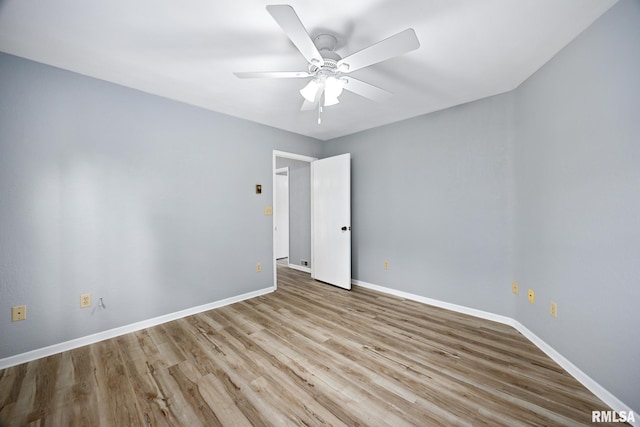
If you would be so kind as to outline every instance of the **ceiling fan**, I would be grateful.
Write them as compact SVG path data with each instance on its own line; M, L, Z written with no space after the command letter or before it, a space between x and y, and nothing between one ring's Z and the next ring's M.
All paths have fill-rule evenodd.
M294 10L290 5L267 5L266 9L309 63L307 71L245 72L234 72L238 78L312 78L300 92L304 99L301 111L317 109L320 115L323 107L339 104L339 97L344 89L374 101L383 101L392 95L390 92L349 76L349 73L417 49L420 45L414 30L410 28L343 58L334 51L337 41L335 36L328 34L321 34L312 39ZM318 123L322 122L319 114Z

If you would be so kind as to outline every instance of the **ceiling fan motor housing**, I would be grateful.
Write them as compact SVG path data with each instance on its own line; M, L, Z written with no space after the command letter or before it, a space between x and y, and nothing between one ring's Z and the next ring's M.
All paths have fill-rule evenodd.
M320 34L314 38L314 43L322 57L324 63L319 66L313 63L309 65L309 72L317 78L322 79L332 76L336 77L339 73L338 65L336 64L343 58L334 51L337 44L337 39L335 36L328 34Z
M337 60L332 59L323 57L324 61L324 64L320 66L317 66L313 64L310 64L309 71L313 76L318 77L323 77L336 76L339 72L337 64Z

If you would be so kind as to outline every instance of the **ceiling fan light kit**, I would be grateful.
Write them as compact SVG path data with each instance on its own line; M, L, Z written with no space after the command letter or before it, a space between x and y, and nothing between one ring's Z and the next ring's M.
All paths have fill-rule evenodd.
M265 72L234 72L237 78L312 78L300 91L304 101L300 111L318 110L318 121L320 125L322 108L338 104L340 96L344 89L374 101L380 102L391 97L390 92L347 75L352 72L417 49L420 45L414 30L410 28L343 58L334 51L338 41L335 36L328 34L321 34L312 39L292 7L288 5L267 5L267 10L308 62L308 72L293 71Z
M316 77L309 82L305 87L300 90L301 95L309 102L315 103L320 101L320 96L324 94L324 99L323 106L330 106L339 103L338 97L342 94L345 83L345 79L333 76L325 76L321 75Z
M338 97L342 94L344 86L344 80L340 78L330 76L326 78L325 87L325 94L324 106L330 106L339 103Z

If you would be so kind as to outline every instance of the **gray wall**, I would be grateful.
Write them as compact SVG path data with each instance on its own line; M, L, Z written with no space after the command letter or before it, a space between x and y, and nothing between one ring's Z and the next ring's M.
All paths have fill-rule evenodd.
M532 287L536 292L538 302L532 306L523 299L518 299L517 316L522 323L635 410L640 412L640 341L638 337L640 284L640 1L630 0L620 2L521 86L517 92L515 162L517 193L516 213L518 254L515 259L515 272L523 287ZM548 315L550 299L558 303L559 317L554 319Z
M272 218L263 216L263 206L272 204L272 149L318 156L322 145L318 141L244 121L0 53L0 359L105 330L272 286ZM79 309L79 295L88 292L105 302L108 310ZM11 323L10 306L27 304L27 321ZM256 195L254 185L263 184L263 195ZM255 262L262 262L262 273L255 273Z
M515 91L325 143L324 156L352 152L353 278L444 301L514 317L630 407L640 411L640 342L637 330L640 320L640 203L640 0L622 0ZM512 296L510 286L513 279L522 283L520 296ZM549 316L550 300L558 302L559 318ZM532 305L525 300L528 287L536 291L536 303ZM389 259L391 268L383 271L383 260Z
M308 267L311 268L311 234L310 207L311 203L310 190L310 163L292 159L276 157L276 168L289 167L289 202L290 206L289 213L290 224L289 243L289 264L300 265L300 260L304 259L309 262Z
M509 292L511 280L512 174L510 164L513 99L512 94L505 94L338 139L325 143L325 156L352 152L352 275L355 279L403 291L513 317L514 301ZM384 260L389 260L390 269L384 270Z

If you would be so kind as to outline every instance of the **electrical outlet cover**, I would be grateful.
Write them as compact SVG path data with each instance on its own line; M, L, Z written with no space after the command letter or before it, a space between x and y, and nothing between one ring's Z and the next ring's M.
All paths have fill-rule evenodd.
M24 320L26 319L26 305L20 305L22 306L18 306L12 307L12 321L14 322Z
M91 305L91 294L82 294L80 297L80 307L83 308L90 307Z

